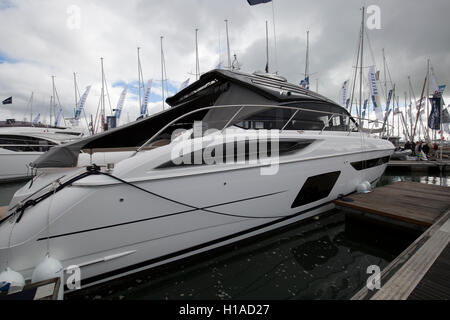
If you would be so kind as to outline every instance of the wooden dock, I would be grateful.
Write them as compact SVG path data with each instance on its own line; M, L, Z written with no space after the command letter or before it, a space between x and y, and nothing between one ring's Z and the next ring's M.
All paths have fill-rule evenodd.
M379 188L368 194L356 194L344 199L335 201L336 205L369 215L382 217L387 221L400 222L429 228L381 272L381 289L373 291L364 286L352 299L357 300L381 300L450 299L450 188L410 182L400 182Z
M18 300L58 300L58 294L61 283L61 278L52 278L54 279L45 280L37 283L29 284L24 287L22 291L8 295L4 294L0 294L0 301L4 301L7 300L11 301Z
M450 208L450 188L413 182L398 182L390 185L377 188L371 192L366 194L355 194L340 200L336 200L335 204L340 207L349 208L358 211L388 218L395 220L428 227L435 223L440 216Z
M8 207L6 206L2 207L0 207L0 220L4 218L7 214L7 211Z
M442 172L450 172L450 161L448 160L425 161L405 160L390 160L387 167L389 169L405 169L413 171L419 171L438 170Z

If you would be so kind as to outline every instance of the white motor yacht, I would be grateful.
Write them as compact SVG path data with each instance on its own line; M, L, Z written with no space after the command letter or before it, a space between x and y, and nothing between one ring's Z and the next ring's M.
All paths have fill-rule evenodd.
M7 216L0 223L0 268L10 267L30 280L34 268L49 254L66 268L74 265L80 267L82 287L95 284L185 258L292 224L333 208L333 199L353 193L361 184L375 184L382 175L394 150L392 143L361 130L346 110L327 98L287 82L281 77L221 70L213 70L201 76L199 80L166 101L172 108L125 126L71 143L55 147L32 163L38 175L16 193L9 206ZM111 162L105 156L98 162L92 159L95 154L117 154Z
M29 179L32 175L29 164L37 159L41 155L46 152L52 147L66 143L72 142L79 139L83 136L83 132L69 128L60 128L52 127L48 128L44 126L24 126L11 122L7 124L0 125L0 182L5 182L22 179Z

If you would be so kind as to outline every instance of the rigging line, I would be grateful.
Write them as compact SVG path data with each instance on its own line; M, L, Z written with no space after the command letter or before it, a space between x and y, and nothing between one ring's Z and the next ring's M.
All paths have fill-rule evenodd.
M277 43L276 28L275 15L274 2L276 1L272 0L272 12L273 24L274 40L275 54L275 58L276 72L274 73L278 73L278 62L277 47Z
M168 81L169 79L167 77L167 72L165 58L165 54L163 54L163 63L164 77L165 85L164 87L166 91L166 98L167 98L169 93L168 88Z
M59 106L61 110L63 109L62 105L61 105L58 93L56 88L55 86L55 91ZM64 122L64 126L66 126L66 123L65 118L62 112L62 117ZM55 116L57 116L56 113ZM59 112L58 113L59 115Z
M392 79L390 71L387 60L386 61L386 66L387 72L389 79L389 80L391 84L395 82L392 81Z
M93 124L93 129L95 134L97 131L97 122L100 122L99 111L101 103L101 96L98 103L95 119L95 120Z
M367 29L366 28L365 32L369 48L369 50L371 54L372 62L374 66L377 66L377 63L375 57L370 40ZM380 86L383 94L383 97L385 97L387 96L385 88L382 86ZM379 80L378 81L379 83Z
M198 207L175 200L155 193L149 190L140 187L134 184L117 177L110 174L98 171L98 173L112 178L120 182L135 188L144 192L160 198L174 203L189 207L189 208L193 209L207 212L220 215L243 218L258 219L284 218L290 215L274 216L255 216L241 215L224 213L211 210L207 208L218 206L219 205L203 207Z
M355 66L355 70L353 78L351 98L350 104L350 108L349 113L351 114L353 106L354 94L357 78L357 73L359 61L360 52L361 48L361 33L362 31L360 30L358 45L357 53L357 57Z
M109 92L106 78L105 76L105 85L107 96L110 109L111 115L113 115L111 104Z
M85 111L83 107L82 111L85 119L86 124L86 128L88 129L89 132L89 124Z
M31 104L31 108L32 106L33 92L32 93L29 99L28 100L25 112L23 118L27 117L28 113L30 109L30 108L29 108ZM33 120L31 116L30 121L31 124Z
M54 198L57 188L58 187L56 182L53 182L52 189L53 187L53 195L50 200L47 212L47 256L50 257L50 213Z

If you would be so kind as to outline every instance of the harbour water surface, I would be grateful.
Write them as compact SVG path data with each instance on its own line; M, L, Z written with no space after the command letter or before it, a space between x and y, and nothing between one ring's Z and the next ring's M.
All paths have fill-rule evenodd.
M65 299L350 299L366 282L368 277L367 268L372 265L377 265L382 269L419 236L419 232L388 227L348 218L343 210L334 210L321 216L300 223L287 229L232 246L173 265L141 273L67 295ZM425 172L421 173L397 172L390 171L385 174L379 184L384 185L399 181L412 181L431 184L450 186L450 177ZM6 205L16 189L22 184L0 185L0 205Z

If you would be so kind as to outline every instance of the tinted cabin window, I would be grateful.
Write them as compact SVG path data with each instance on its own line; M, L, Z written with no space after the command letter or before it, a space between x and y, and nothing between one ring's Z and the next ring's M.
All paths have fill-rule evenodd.
M267 147L261 151L259 142L253 142L251 147L249 141L247 140L243 144L238 146L237 142L222 145L222 156L218 163L234 163L240 161L258 160L272 156L271 151L271 141L263 142ZM157 169L178 167L183 166L218 164L216 163L207 163L202 155L204 155L206 149L203 149L197 157L200 161L195 161L196 157L196 153L192 153L183 157L181 162L181 158L175 163L172 161L167 162L157 167ZM280 156L292 154L309 146L314 140L302 140L280 141L278 145L278 153ZM216 157L214 148L211 152L211 157Z
M328 197L334 186L337 180L340 175L340 171L336 171L311 177L308 178L290 208L294 208L311 203Z
M387 157L378 158L367 160L356 162L351 163L351 164L355 169L359 171L363 170L382 165L388 162L389 162L390 158L389 156L385 156Z
M281 130L289 120L295 112L295 110L289 109L270 109L266 110L263 110L255 114L253 114L235 125L244 129L268 129L266 130L276 129Z
M349 114L344 108L325 102L304 102L298 103L287 104L287 106L303 109L297 113L293 120L286 128L286 130L315 130L336 131L346 131L353 130L357 128L356 124Z
M296 130L339 131L348 131L354 124L344 109L331 105L317 102L315 103L308 102L306 103L298 103L294 105L288 105L302 109L295 113L296 109L270 109L261 111L244 119L235 125L244 129L265 129L269 130L274 129Z
M21 136L8 135L0 136L0 147L11 151L20 152L44 152L48 151L51 147L57 145L54 143L46 140L33 137Z

